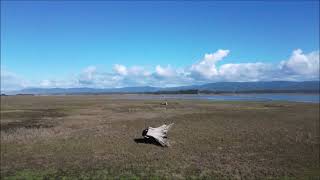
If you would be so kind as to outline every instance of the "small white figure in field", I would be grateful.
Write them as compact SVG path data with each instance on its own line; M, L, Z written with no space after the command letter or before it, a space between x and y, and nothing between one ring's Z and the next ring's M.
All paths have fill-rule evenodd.
M163 104L162 102L161 105L167 106L168 104L168 102L166 100Z
M170 128L171 128L174 123L172 123L168 125L165 124L159 127L155 128L149 127L143 131L142 135L147 139L152 138L153 138L163 146L165 147L169 146L169 143L167 139L167 133Z

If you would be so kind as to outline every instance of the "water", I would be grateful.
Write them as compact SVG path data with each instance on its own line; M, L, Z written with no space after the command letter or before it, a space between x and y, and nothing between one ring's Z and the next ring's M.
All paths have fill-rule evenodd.
M285 101L298 102L302 102L319 103L319 94L241 94L237 95L224 95L215 97L213 96L206 97L207 99L212 100L227 100L231 101L235 100L242 101Z
M269 94L265 93L267 94L232 94L210 95L159 95L140 95L134 98L143 99L197 99L204 100L223 101L283 101L298 102L319 103L319 94L287 94L283 93L279 94Z

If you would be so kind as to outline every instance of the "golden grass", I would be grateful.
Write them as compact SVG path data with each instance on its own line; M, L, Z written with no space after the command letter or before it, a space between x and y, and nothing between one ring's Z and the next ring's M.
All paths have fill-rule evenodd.
M1 97L1 177L6 178L36 177L43 178L76 178L81 177L85 179L144 178L178 179L191 178L217 178L248 179L316 177L319 163L319 104L268 102L264 103L252 102L216 102L189 100L169 100L167 108L162 107L160 100L129 100L127 95L111 95L107 96L36 96L32 97L22 96ZM136 143L133 139L141 137L141 131L146 127L151 126L155 127L170 122L176 123L169 133L171 148L164 148L150 144Z

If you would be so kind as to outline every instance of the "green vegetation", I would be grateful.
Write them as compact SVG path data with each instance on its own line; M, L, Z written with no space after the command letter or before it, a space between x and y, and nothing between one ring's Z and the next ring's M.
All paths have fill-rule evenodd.
M251 179L256 178L261 179L272 178L289 179L314 178L319 177L319 104L272 102L216 102L189 100L170 100L167 107L161 106L161 101L155 100L126 100L124 95L102 95L100 96L6 96L1 98L1 179L78 179L186 179L206 179L210 178L225 179ZM133 139L141 137L141 131L148 126L154 127L171 122L175 123L169 134L171 147L165 148L150 144L136 143Z

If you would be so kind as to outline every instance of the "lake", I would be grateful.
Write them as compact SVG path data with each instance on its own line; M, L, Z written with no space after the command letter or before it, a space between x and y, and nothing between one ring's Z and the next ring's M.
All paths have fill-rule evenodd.
M319 103L319 94L299 94L291 93L293 94L279 93L278 94L272 93L266 93L264 94L229 94L207 95L201 94L195 95L197 94L191 95L149 95L127 96L125 97L132 99L130 98L137 99L198 99L202 100L223 101L281 101L302 102L315 103Z

